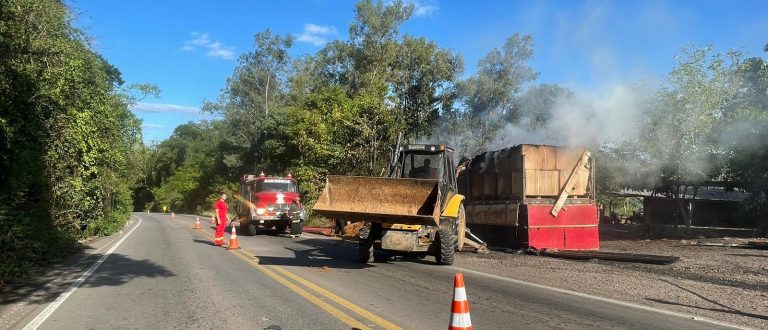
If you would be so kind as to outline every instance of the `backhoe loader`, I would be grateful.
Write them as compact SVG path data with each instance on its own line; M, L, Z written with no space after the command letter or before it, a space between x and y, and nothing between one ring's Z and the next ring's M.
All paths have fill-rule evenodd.
M366 264L374 260L374 250L402 253L433 254L438 264L449 265L454 262L454 253L465 245L466 221L463 203L464 196L458 193L456 182L457 173L453 158L453 150L443 145L416 144L400 145L399 141L393 149L388 177L328 176L322 193L313 208L314 213L332 219L354 221L363 221L367 224L359 232L359 261ZM481 251L486 250L485 246L466 240L470 245Z

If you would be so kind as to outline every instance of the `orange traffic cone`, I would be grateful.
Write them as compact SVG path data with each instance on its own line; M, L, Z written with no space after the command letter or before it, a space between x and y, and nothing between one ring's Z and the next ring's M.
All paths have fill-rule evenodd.
M228 250L233 249L238 249L240 248L237 240L236 230L233 222L231 229L231 234L229 243L227 248Z
M194 228L195 229L201 229L200 220L199 222L199 217L196 217L196 222Z
M171 212L171 219L175 219L175 213L173 212Z
M454 286L454 294L451 311L452 313L451 321L449 326L449 330L472 330L473 328L471 324L468 302L464 285L464 280L462 272L455 275Z

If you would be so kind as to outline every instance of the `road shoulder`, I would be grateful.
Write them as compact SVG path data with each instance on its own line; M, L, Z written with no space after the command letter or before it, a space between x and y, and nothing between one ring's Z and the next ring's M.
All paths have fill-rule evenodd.
M109 236L94 238L81 243L84 247L60 262L36 269L33 276L29 279L19 283L11 283L0 291L0 329L23 328L22 322L32 318L63 293L85 272L112 246L128 233L139 222L137 217L131 216L121 231Z

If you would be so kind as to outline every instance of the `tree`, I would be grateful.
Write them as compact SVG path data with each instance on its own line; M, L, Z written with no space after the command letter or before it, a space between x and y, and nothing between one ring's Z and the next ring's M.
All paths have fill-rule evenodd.
M274 128L279 128L282 121L280 108L285 107L285 96L287 92L291 59L288 52L293 43L293 37L289 35L283 36L275 35L269 30L255 34L255 50L240 56L239 63L232 76L228 79L227 86L223 89L217 102L205 102L203 110L221 115L225 126L219 135L228 142L231 151L225 155L225 160L233 172L252 171L255 163L269 163L268 153L264 152L264 147L275 133Z
M564 99L575 99L575 93L568 89L555 84L543 84L529 88L523 95L513 100L513 109L520 109L513 113L509 113L506 119L507 122L514 123L520 123L532 131L536 131L546 128L552 118L552 114L558 102Z
M642 148L647 151L658 177L656 190L677 201L679 217L685 225L690 225L692 209L683 202L687 198L696 197L700 185L706 181L719 179L722 175L725 158L724 150L713 134L718 123L722 118L728 106L735 98L733 75L741 54L730 52L727 57L713 53L710 47L684 49L678 57L678 65L672 70L667 79L667 85L661 88L658 94L658 104L650 111L646 113Z
M132 184L127 160L134 146L140 143L140 122L128 109L130 98L122 88L124 82L118 69L90 49L84 32L71 26L72 17L66 6L60 1L9 0L0 2L0 51L3 55L0 67L0 218L0 287L7 278L25 274L32 264L52 260L68 252L75 240L86 236L112 233L124 224L131 209L130 185Z
M768 64L763 58L751 57L737 63L734 74L736 78L734 88L738 91L735 95L735 100L729 103L719 127L719 142L725 148L727 157L725 176L732 185L749 192L749 197L742 203L743 209L740 219L747 225L761 224L764 230L768 230L768 206L764 197L768 192Z
M460 57L445 49L441 49L433 42L421 37L404 36L400 45L393 71L394 75L392 85L395 102L395 111L399 113L404 122L405 131L408 137L426 137L432 133L434 123L441 115L453 110L453 100L450 96L454 91L454 83L462 69L463 64Z
M533 57L533 41L530 35L522 36L516 33L506 39L502 50L494 48L479 61L477 67L477 73L459 84L459 90L462 96L462 100L467 110L476 116L482 114L504 115L514 111L514 97L521 89L525 83L535 80L538 75L527 63Z
M458 82L456 86L456 97L460 104L460 113L446 118L441 123L444 133L438 135L438 140L451 141L458 151L457 155L469 157L485 149L485 146L495 139L497 131L508 122L516 123L521 115L520 110L516 106L516 100L524 85L536 79L538 75L528 64L533 55L533 41L530 35L520 35L516 33L506 39L502 49L494 48L477 63L477 72L465 80ZM461 127L471 127L471 130L462 129L457 131ZM454 136L457 132L461 132L459 137Z

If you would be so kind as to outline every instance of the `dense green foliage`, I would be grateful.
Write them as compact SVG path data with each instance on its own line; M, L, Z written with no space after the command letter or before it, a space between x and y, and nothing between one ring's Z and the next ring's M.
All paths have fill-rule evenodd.
M130 188L133 183L127 168L130 156L134 150L140 150L140 123L127 107L132 98L120 88L123 83L119 71L90 49L84 34L71 26L69 10L59 1L8 0L0 3L0 138L0 285L9 279L25 275L34 265L54 260L70 252L77 240L92 235L108 234L120 228L125 222L132 207Z

